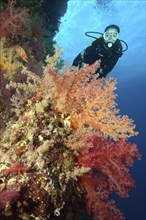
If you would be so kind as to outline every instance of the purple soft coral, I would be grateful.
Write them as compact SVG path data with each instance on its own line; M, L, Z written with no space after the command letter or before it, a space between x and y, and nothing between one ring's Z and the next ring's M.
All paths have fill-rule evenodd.
M14 186L12 186L6 190L2 192L0 192L0 211L4 209L9 201L10 204L12 204L18 199L20 194L19 195L18 187L17 187L13 185Z

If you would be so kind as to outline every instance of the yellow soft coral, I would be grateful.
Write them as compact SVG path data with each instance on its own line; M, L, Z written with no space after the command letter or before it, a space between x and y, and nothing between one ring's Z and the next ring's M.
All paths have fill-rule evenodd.
M14 48L10 47L7 47L5 43L5 40L4 39L0 39L0 70L4 72L5 73L5 77L9 80L13 78L16 72L16 70L22 66L22 62L21 64L18 60L18 57L16 53Z

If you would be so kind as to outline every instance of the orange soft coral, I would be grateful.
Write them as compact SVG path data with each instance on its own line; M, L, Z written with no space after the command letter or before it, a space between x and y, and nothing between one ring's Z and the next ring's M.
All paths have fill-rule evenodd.
M134 131L135 125L133 124L133 120L129 119L127 115L123 116L118 115L119 111L116 107L117 105L115 101L117 95L113 92L116 90L116 80L111 78L107 79L100 79L96 80L96 78L93 74L95 70L100 64L98 61L91 66L85 65L81 70L77 70L77 68L73 67L67 70L66 74L62 75L55 72L52 68L48 70L48 74L53 82L54 88L55 97L56 109L63 113L70 114L72 121L71 120L72 125L75 124L75 130L77 127L81 129L85 126L89 126L93 128L97 131L98 136L105 138L109 138L115 140L122 138L128 138L137 134L138 133ZM88 82L90 78L90 83Z

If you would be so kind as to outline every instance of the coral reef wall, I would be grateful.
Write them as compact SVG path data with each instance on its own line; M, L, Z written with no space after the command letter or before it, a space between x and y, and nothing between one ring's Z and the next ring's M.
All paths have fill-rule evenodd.
M34 13L32 6L22 5L23 1L10 0L7 4L3 3L1 10L2 19L8 23L1 23L1 37L0 41L1 49L0 71L1 83L1 97L0 121L1 125L0 140L0 219L5 220L71 220L75 219L79 220L89 216L90 219L99 220L124 220L124 213L117 207L116 202L113 198L115 194L122 198L127 198L130 192L136 185L130 174L130 167L132 167L135 159L141 159L141 156L136 145L128 142L129 138L138 134L135 130L134 122L127 115L121 116L116 101L116 80L112 78L106 79L96 79L94 72L100 65L99 61L95 62L92 66L85 65L79 71L77 67L68 67L66 63L62 62L62 51L58 49L56 45L49 45L53 47L53 55L49 54L44 58L39 54L43 51L43 47L40 47L40 40L45 32L44 26L40 25L37 33L35 28L38 17L33 19L29 14L29 10ZM35 40L38 50L34 51L31 40ZM25 15L25 23L19 18L22 13ZM27 36L26 21L29 26L30 35ZM20 29L22 32L22 39L19 33ZM42 5L42 1L35 1ZM8 24L9 28L5 28Z
M1 1L0 12L1 17L0 26L0 36L6 36L9 40L9 44L12 45L18 44L24 48L30 55L34 55L38 61L44 59L47 54L53 54L53 38L58 30L60 22L60 18L64 15L67 9L67 4L68 0L61 0L63 1L55 0L54 1L48 0L31 0L33 1L18 0L20 1L12 0L7 1L3 0ZM31 48L31 53L30 51Z

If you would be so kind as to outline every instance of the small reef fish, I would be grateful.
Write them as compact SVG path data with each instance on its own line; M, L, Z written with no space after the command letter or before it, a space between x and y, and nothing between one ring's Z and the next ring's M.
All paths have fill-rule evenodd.
M26 53L22 47L18 45L14 45L14 49L21 58L26 62L28 62L28 57Z

